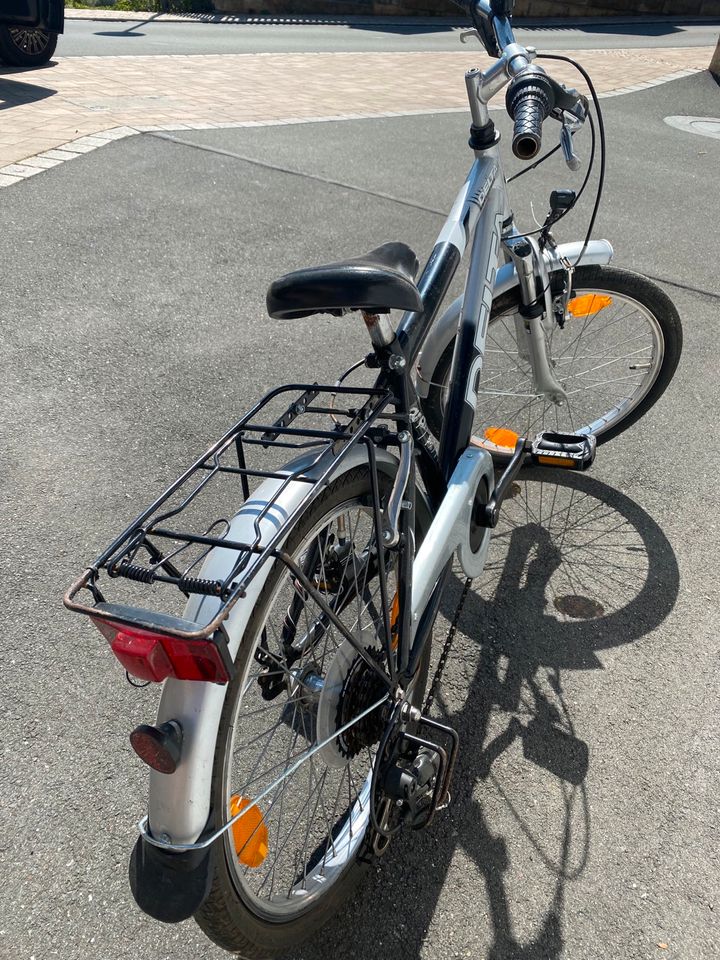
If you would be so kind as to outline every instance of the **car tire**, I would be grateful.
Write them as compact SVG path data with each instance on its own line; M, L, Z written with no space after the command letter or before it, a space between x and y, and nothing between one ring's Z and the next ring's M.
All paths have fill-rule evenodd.
M36 67L44 65L49 61L56 49L58 34L47 30L22 26L0 26L0 60L4 61L7 65L21 67Z

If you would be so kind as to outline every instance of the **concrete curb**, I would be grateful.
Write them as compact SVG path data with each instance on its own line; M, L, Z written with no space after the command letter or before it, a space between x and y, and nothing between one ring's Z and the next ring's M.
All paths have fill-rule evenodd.
M720 37L717 46L710 63L709 68L711 74L720 82Z

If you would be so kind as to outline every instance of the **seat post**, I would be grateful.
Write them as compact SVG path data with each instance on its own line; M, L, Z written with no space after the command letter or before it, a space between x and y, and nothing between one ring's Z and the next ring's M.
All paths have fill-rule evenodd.
M370 336L373 346L380 348L389 346L392 342L395 336L394 331L386 314L373 313L363 310L361 310L362 316Z

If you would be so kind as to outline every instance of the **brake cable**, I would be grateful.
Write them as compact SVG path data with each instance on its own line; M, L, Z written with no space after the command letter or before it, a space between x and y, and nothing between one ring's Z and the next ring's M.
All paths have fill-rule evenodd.
M600 145L600 167L596 197L586 236L583 247L573 267L577 267L585 254L590 241L598 213L604 187L606 158L606 142L603 116L596 90L591 78L585 69L576 61L569 57L557 54L537 54L538 58L555 60L569 63L582 75L589 88L597 116ZM591 119L591 130L594 135L594 126Z

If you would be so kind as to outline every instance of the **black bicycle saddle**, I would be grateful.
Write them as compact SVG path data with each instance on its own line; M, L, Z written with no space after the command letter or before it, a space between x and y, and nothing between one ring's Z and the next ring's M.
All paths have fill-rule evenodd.
M291 272L275 280L269 288L267 295L267 308L270 316L277 319L296 319L320 313L328 313L338 316L349 310L358 309L374 312L387 312L391 309L418 311L422 309L422 301L414 281L418 268L418 259L410 247L400 242L388 242L360 257Z

